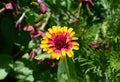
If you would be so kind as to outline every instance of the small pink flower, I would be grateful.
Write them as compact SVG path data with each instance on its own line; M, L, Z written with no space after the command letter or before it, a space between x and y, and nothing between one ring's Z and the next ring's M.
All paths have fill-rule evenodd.
M32 59L38 54L36 52L31 50L30 52L29 50L29 58Z
M105 45L105 49L109 51L110 50L110 46L109 45Z
M42 0L37 0L37 1L39 5L40 6L39 11L40 12L44 14L47 12L47 8L45 4L44 4Z
M34 27L30 25L26 25L24 28L24 31L34 32L35 31Z
M79 21L76 17L76 19L70 21L71 24L74 24L78 22Z
M25 16L25 11L21 16L15 23L15 28L18 30L20 30L21 23L23 19Z
M45 35L46 34L42 31L41 30L37 31L36 28L30 25L26 25L24 28L24 31L29 31L30 32L30 36L31 38L44 37Z
M42 0L37 0L37 1L39 4L42 3Z
M81 1L83 6L86 6L87 4L91 7L94 6L94 2L93 4L92 0L79 0Z
M35 32L31 31L30 34L31 39L32 38L43 37L45 36L45 33L41 31Z
M13 7L11 3L7 3L5 6L6 9L11 9L12 11Z
M88 46L92 49L99 50L99 48L96 42L94 42Z
M44 15L47 11L47 8L45 4L43 3L38 4L40 5L39 12L43 13Z
M38 54L36 53L41 49L39 48L35 49L37 50L31 50L31 48L28 52L30 60L31 59L36 58L34 57Z
M42 61L37 62L39 63L37 64L49 65L52 67L55 67L56 66L56 62L53 60L50 59L46 59Z
M16 21L15 26L16 29L20 31L21 30L20 26L21 28L21 21L17 20L19 21Z

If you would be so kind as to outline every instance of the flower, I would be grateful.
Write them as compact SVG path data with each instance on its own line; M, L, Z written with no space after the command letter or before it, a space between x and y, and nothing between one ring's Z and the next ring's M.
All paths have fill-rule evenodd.
M13 7L11 3L7 3L5 6L6 9L13 9Z
M99 47L96 42L94 42L88 46L92 49L99 50Z
M91 1L93 0L79 0L81 1L83 6L86 6L87 4L91 7L95 6L93 5L95 4Z
M39 7L39 12L42 12L40 13L45 14L47 11L48 10L45 4L42 0L37 0L38 3L40 8Z
M73 41L78 39L79 38L72 36L76 33L74 31L73 33L73 28L69 28L68 30L68 27L64 26L65 27L57 26L52 26L52 28L49 28L48 31L45 36L41 42L40 47L44 49L42 50L47 52L47 53L51 54L51 57L49 58L54 59L60 60L58 59L64 59L67 53L68 57L72 57L74 54L72 50L74 49L77 50L79 49L79 44L76 42Z
M25 12L23 13L22 14L19 19L15 22L15 28L20 31L21 27L20 29L21 23L22 21L25 16Z
M37 31L36 28L30 25L26 25L24 28L24 31L26 31L30 32L30 36L31 38L44 37L45 35L45 33L41 30Z
M42 4L38 4L40 5L39 12L42 12L40 13L45 14L47 12L47 8L45 4L44 3L40 3Z

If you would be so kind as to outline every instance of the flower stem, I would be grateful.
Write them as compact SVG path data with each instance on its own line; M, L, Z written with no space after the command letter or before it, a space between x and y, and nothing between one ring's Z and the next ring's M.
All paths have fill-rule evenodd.
M91 11L88 4L87 3L86 7L89 14L89 15L93 16L94 15Z

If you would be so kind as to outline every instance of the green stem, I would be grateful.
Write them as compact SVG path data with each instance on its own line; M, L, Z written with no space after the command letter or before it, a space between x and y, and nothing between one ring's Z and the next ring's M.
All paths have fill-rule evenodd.
M91 11L89 6L88 3L86 7L88 12L92 17L94 15Z
M68 82L72 82L69 80L69 78L72 78L70 76L69 69L67 61L67 56L66 59L64 61L66 72L68 77Z
M42 25L39 29L42 30L44 30L45 26L46 26L51 15L50 11L45 19L44 23Z

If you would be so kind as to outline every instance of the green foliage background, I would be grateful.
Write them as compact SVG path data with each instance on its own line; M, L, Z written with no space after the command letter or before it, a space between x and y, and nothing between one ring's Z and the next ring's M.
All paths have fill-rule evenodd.
M39 7L38 3L34 0L18 0L18 1L17 5L19 9L18 13L14 15L12 10L6 10L1 13L0 14L0 70L0 80L4 82L10 82L8 81L15 82L120 82L120 31L119 33L120 27L120 4L119 6L120 0L93 0L94 6L92 7L87 6L89 5L83 6L82 7L82 3L78 0L44 0L44 2L49 10L44 14L40 14L42 13L38 12ZM47 54L41 51L38 52L36 58L35 56L36 61L33 60L35 59L29 59L27 51L32 48L33 50L39 47L40 41L41 38L30 38L29 34L30 33L23 30L24 26L28 24L33 26L35 22L43 22L37 28L38 31L41 27L45 27L45 32L46 32L48 28L52 27L54 25L73 27L75 32L76 32L75 36L79 37L78 43L80 44L80 48L78 51L74 51L75 54L73 58L67 58L64 60L57 61L55 67L51 67L48 65L38 64L38 60L39 61L49 58ZM21 30L19 31L15 29L15 23L19 18L22 14L24 12L26 12L25 17L22 21L21 26ZM90 47L91 46L93 42L95 42L99 49L95 49ZM71 20L75 20L77 16L79 17L78 21L74 23L71 23ZM4 4L0 3L0 8L2 8ZM5 3L9 1L10 0L7 1L3 3Z

